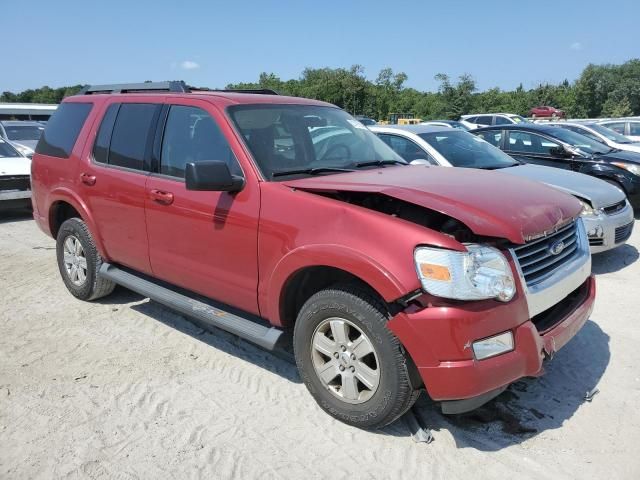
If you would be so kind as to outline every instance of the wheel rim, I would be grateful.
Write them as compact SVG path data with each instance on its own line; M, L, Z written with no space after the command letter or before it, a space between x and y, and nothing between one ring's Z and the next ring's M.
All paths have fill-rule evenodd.
M78 238L70 234L65 240L63 246L64 265L68 277L73 284L77 286L81 286L85 283L87 275L87 261L84 250Z
M374 346L370 340L358 326L348 320L336 317L323 320L317 327L311 341L312 362L317 376L328 391L342 401L354 404L365 402L373 396L378 388L380 380L380 366Z

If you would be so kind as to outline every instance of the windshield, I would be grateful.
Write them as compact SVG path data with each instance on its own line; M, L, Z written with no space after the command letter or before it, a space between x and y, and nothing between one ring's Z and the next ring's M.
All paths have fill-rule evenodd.
M588 127L598 133L610 140L617 143L624 144L633 143L628 138L613 130L601 125L597 124L589 124Z
M319 173L335 173L340 169L353 169L365 166L358 164L380 162L407 163L361 123L342 110L332 107L301 105L239 105L228 108L230 116L252 154L259 168L267 180L285 178L289 175L301 175ZM306 169L310 172L299 172Z
M11 157L21 157L22 155L17 152L14 147L9 144L8 143L1 140L0 141L0 158Z
M14 141L27 140L31 140L35 141L39 140L41 135L44 130L44 126L35 126L31 125L27 126L6 125L4 126L8 139Z
M509 118L514 121L513 122L517 124L522 123L531 123L527 119L519 115L510 115Z
M568 144L573 146L588 154L597 154L608 153L611 149L602 143L580 134L560 127L553 127L553 130L545 132Z
M455 167L477 168L484 169L496 169L514 166L520 164L499 149L493 146L484 140L472 134L458 130L453 129L450 131L446 131L418 134L423 139L439 152L445 159Z

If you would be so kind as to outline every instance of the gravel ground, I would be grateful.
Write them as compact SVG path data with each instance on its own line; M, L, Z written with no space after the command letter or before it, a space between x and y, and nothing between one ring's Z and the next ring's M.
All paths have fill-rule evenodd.
M208 333L173 312L122 288L111 296L94 303L79 302L66 291L56 268L54 241L42 234L27 215L0 219L0 479L57 478L185 479L190 478L443 478L579 478L640 479L640 295L640 222L628 244L614 251L594 257L593 268L598 278L598 299L591 319L577 336L549 363L544 378L520 380L494 402L468 415L444 418L422 395L416 412L432 429L435 441L429 445L414 443L403 421L375 433L358 430L333 420L318 408L300 381L294 365L223 332ZM600 391L590 403L584 400L585 392L597 386Z

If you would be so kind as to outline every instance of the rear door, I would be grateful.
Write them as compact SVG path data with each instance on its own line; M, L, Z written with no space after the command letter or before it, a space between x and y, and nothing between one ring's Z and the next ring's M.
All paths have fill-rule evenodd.
M173 100L164 107L163 120L159 126L155 141L153 173L148 179L146 191L146 217L149 239L151 264L154 276L174 284L252 313L258 314L257 297L257 242L260 198L258 183L254 176L244 175L236 156L245 154L223 116L211 103L202 100L181 98ZM242 191L234 193L187 190L184 181L185 164L205 160L221 160L227 162L232 174L245 176L246 185Z
M106 252L110 260L145 273L151 273L148 250L147 232L145 221L145 186L149 171L149 165L153 136L161 108L160 104L134 100L126 103L114 102L106 105L106 111L98 128L94 143L86 151L86 168L80 173L84 197L95 219Z

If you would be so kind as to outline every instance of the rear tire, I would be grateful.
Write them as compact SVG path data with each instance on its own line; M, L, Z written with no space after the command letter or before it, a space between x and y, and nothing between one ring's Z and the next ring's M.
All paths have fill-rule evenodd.
M383 303L366 290L349 285L330 288L314 294L303 306L299 313L294 329L294 351L297 367L308 390L323 410L342 422L361 428L380 428L396 420L412 406L419 393L411 384L407 359L399 341L386 326L388 319Z
M77 218L72 218L65 221L59 229L56 242L56 251L59 270L66 287L72 295L82 300L94 300L110 294L115 289L115 283L98 276L98 272L103 262L101 257L95 246L92 236L83 220Z

